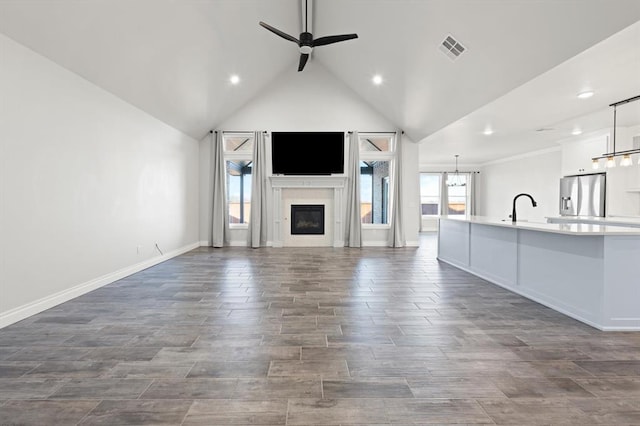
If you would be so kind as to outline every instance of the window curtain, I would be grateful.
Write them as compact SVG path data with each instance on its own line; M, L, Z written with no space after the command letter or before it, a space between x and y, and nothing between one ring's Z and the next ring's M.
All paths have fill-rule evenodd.
M441 177L440 196L440 213L439 211L440 216L444 216L448 215L448 206L449 202L448 197L449 197L448 192L448 187L447 183L448 177L448 172L443 172Z
M360 189L359 138L358 132L355 131L350 134L349 145L349 164L348 168L349 178L349 185L347 190L346 218L345 223L345 245L349 247L361 247L362 243L361 222Z
M476 215L476 193L477 177L475 172L471 172L468 176L467 194L468 200L468 205L467 214L472 215Z
M391 172L392 189L391 196L391 218L388 242L388 247L404 247L406 243L405 240L403 223L402 219L403 215L402 200L403 200L401 176L402 164L402 131L398 130L395 134L395 162Z
M258 131L254 135L253 161L252 174L251 201L251 211L249 224L248 241L251 247L255 248L266 246L267 240L268 219L267 214L268 210L267 201L267 179L266 170L267 166L266 155L265 136L264 132Z
M211 243L212 247L222 247L229 243L229 224L226 188L226 172L222 132L215 131L211 136L212 140L211 147L212 186L213 191L212 214Z

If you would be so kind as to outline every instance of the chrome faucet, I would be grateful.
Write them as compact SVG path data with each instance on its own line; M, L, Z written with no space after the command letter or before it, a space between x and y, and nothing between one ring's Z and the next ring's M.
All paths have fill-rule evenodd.
M517 221L516 208L516 202L519 197L524 196L528 197L531 200L533 207L537 207L537 203L531 195L526 193L523 193L516 195L513 200L513 206L511 218L513 223Z

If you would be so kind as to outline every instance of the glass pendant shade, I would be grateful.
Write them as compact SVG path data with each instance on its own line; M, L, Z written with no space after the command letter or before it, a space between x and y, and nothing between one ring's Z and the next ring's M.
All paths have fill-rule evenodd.
M598 159L593 159L592 162L592 169L596 170L600 168L600 164Z
M622 159L620 165L623 167L627 167L632 165L632 161L630 156L629 154L625 154Z
M615 158L612 156L608 157L607 158L606 163L606 167L608 168L612 168L616 167L616 165Z

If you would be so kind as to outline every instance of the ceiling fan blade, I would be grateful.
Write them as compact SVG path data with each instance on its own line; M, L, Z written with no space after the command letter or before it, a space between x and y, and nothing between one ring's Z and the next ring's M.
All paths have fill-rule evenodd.
M326 45L334 43L353 39L358 38L358 34L345 34L343 35L337 35L321 37L313 41L313 47Z
M275 28L261 21L260 20L259 25L260 25L268 30L281 37L285 39L293 42L297 44L300 43L298 39Z
M298 72L302 71L304 68L306 64L309 57L309 54L301 54L299 63Z

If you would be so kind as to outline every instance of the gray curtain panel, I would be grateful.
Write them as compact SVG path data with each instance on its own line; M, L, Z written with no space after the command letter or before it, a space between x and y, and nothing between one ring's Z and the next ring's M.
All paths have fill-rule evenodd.
M398 130L395 135L396 146L395 149L395 164L392 170L392 183L393 187L392 191L391 208L391 218L388 242L388 247L404 247L406 244L404 233L402 200L403 202L403 194L401 178L402 162L402 131Z
M224 152L222 132L214 132L212 135L211 152L211 162L213 181L212 187L213 191L211 245L214 247L222 247L228 244L229 240L229 223L227 202L226 179L226 166L224 156Z
M251 211L249 225L248 241L251 247L256 248L266 246L267 242L268 217L267 192L267 175L266 144L264 132L256 131L254 135L251 199Z
M361 223L360 192L359 136L357 131L351 133L349 140L349 157L348 172L349 176L347 192L345 226L345 245L349 247L361 247L362 243Z
M447 186L448 172L443 172L441 176L440 195L440 210L439 215L444 216L448 215L448 184Z
M466 214L470 215L476 215L476 195L477 177L475 172L468 173L468 183L467 187L468 195L468 203L469 203Z

